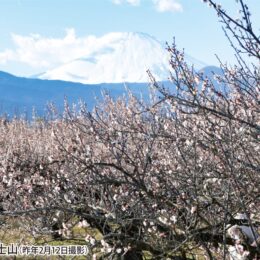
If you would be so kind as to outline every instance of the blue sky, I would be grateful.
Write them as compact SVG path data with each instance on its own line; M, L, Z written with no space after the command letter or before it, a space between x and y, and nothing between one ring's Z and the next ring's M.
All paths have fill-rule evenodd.
M41 72L63 61L60 57L58 61L54 59L59 47L60 55L67 53L77 53L76 48L90 35L101 36L110 32L144 32L156 37L160 41L171 43L174 36L179 48L184 48L188 54L208 64L218 65L215 54L219 55L222 59L230 62L234 61L231 49L228 42L224 36L216 14L200 0L0 0L0 70L7 71L14 74L28 76ZM260 0L246 0L253 14L255 27L260 29ZM221 4L238 17L235 0L222 0ZM46 61L48 55L43 51L47 48L50 54L50 59ZM40 59L41 55L46 59L43 63ZM67 44L63 54L64 40ZM56 47L52 51L53 43ZM39 44L34 44L41 39ZM73 50L68 49L68 44Z

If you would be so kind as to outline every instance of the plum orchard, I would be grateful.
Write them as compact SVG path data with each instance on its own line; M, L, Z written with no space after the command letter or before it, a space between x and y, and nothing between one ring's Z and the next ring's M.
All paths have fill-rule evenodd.
M67 106L62 117L58 119L28 123L22 120L2 121L0 127L1 141L0 145L1 213L2 217L16 216L16 221L22 221L23 226L35 236L43 234L51 234L54 239L82 239L89 247L93 258L114 259L142 259L148 256L153 259L193 259L197 257L213 259L225 259L233 255L237 259L259 259L259 241L257 227L260 221L260 165L260 129L259 54L260 41L253 31L248 10L244 2L240 1L241 12L242 16L241 20L234 20L218 5L211 1L207 1L215 10L226 27L227 36L234 41L233 46L236 52L238 65L230 68L221 63L223 75L214 75L214 80L193 70L185 63L183 53L177 50L175 45L169 46L172 88L166 88L155 81L150 75L156 94L149 104L137 99L129 93L128 98L121 98L115 101L108 96L91 114L82 103L79 112ZM73 230L75 226L88 230L88 234L83 237L76 236ZM245 58L246 53L251 57Z

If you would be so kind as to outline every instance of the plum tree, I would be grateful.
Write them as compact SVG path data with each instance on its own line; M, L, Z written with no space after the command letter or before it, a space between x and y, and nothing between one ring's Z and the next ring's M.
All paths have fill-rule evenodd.
M172 87L166 87L156 82L152 75L148 72L155 91L153 99L148 103L131 95L114 100L108 96L90 113L82 103L79 110L66 106L63 117L47 121L36 121L31 123L20 120L14 120L0 124L1 144L0 148L1 216L15 216L21 219L24 226L34 234L52 234L55 239L83 239L90 249L93 258L108 259L144 259L149 257L153 259L193 259L200 257L211 259L225 259L235 257L239 259L256 259L260 258L258 226L260 222L259 208L260 204L260 182L259 167L260 149L259 138L260 134L259 71L259 37L254 33L248 9L243 0L239 1L241 9L241 20L235 20L219 5L213 1L208 0L226 27L226 33L236 53L237 65L229 66L221 63L222 75L214 74L210 77L202 72L198 72L186 64L183 53L177 49L175 43L169 47ZM86 233L83 237L75 234L75 226L85 229Z

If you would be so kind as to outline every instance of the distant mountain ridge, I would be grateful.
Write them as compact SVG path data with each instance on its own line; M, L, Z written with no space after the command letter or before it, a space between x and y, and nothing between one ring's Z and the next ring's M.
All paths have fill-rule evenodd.
M92 84L86 84L56 80L46 80L18 77L0 71L0 115L6 114L10 116L25 114L30 118L31 118L33 107L38 115L42 116L46 114L46 107L49 101L53 103L61 113L63 110L64 99L67 98L69 104L76 103L80 100L85 101L90 111L97 104L97 100L102 100L103 96L103 93L108 93L111 97L116 98L125 94L126 94L129 89L136 97L141 97L145 100L149 100L149 83L114 83ZM217 67L212 66L206 67L201 70L210 78L214 75L211 73L221 74L221 69ZM168 81L161 82L166 86L172 86L172 84Z
M110 96L115 98L124 94L126 94L128 89L135 95L148 99L149 91L149 83L140 83L136 84L132 83L127 84L127 87L124 83L106 84L91 84L85 85L80 83L76 83L57 80L46 80L36 79L17 77L5 72L0 72L0 115L6 114L11 116L16 115L27 114L29 118L32 113L32 109L34 108L40 116L46 114L46 107L49 102L53 102L57 108L61 111L63 110L64 99L67 98L69 103L78 103L79 100L86 102L90 110L97 104L97 100L102 100L103 93L108 93Z

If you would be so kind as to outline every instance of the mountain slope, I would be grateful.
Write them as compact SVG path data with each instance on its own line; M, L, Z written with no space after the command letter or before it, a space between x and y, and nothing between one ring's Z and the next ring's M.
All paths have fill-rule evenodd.
M124 94L128 91L123 83L113 84L83 85L85 84L54 80L45 80L26 78L16 77L10 74L4 72L0 72L0 115L5 113L11 116L15 114L19 115L25 112L30 117L32 112L32 108L35 108L39 115L43 115L46 111L46 104L52 101L61 112L63 109L64 98L66 97L70 103L77 103L80 99L86 102L90 110L97 104L97 99L102 99L103 93L107 93L111 96L115 98ZM148 84L140 84L127 84L127 88L132 91L135 95L140 97L142 95L146 100L148 97Z
M66 97L70 103L77 103L80 99L86 102L90 111L97 103L97 99L102 99L102 95L104 92L115 98L127 93L128 88L136 97L142 97L147 101L149 97L149 83L131 83L123 84L125 83L95 84L85 84L69 82L57 80L45 80L26 78L17 77L7 73L0 71L0 115L6 113L13 117L14 113L19 115L25 111L29 118L30 118L33 106L39 115L44 115L46 111L46 106L48 102L53 102L58 109L62 112L63 108L64 98ZM212 71L218 74L222 74L220 68L214 67L205 67L201 70L210 78L213 79ZM174 86L169 82L163 81L164 85L171 88L174 92Z
M130 82L134 83L149 82L148 74L145 72L149 69L158 81L164 81L168 79L169 75L169 55L164 44L162 44L153 37L147 34L141 33L110 33L98 39L95 46L90 48L92 50L86 50L87 54L63 65L48 71L38 76L40 79L57 79L88 84L111 83ZM199 68L204 64L189 56L187 56L188 61L199 64Z

